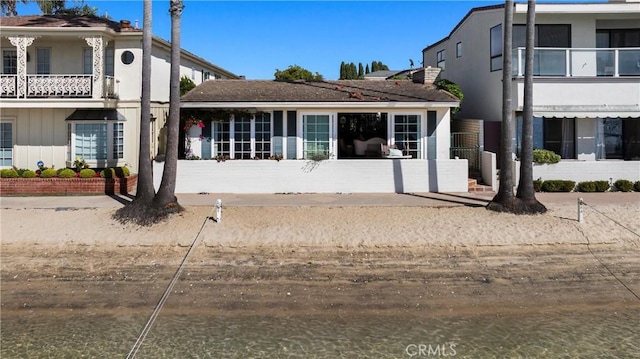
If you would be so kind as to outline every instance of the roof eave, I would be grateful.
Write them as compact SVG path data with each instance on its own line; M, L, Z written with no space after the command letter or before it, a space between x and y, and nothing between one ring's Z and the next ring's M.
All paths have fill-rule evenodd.
M443 108L459 107L460 102L355 102L357 101L349 102L234 102L184 101L180 103L180 108L272 108L321 108L325 109L334 108L338 109L343 108L363 108L365 109L374 108Z

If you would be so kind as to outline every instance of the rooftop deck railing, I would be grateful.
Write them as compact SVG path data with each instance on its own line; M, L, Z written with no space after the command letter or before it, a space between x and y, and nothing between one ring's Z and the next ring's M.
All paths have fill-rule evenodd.
M534 76L579 77L605 77L640 76L640 48L534 48ZM512 74L519 77L524 76L525 48L521 47L513 50Z

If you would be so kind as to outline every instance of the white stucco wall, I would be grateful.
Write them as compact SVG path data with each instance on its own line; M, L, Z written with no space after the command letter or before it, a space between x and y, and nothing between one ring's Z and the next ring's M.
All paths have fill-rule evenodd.
M561 113L565 107L571 108L579 112L582 107L588 116L590 110L595 115L598 107L603 111L613 111L618 108L634 107L640 115L640 86L637 78L623 78L601 77L588 81L573 79L541 79L534 81L533 92L533 101L534 107L543 107L556 106ZM524 81L518 78L514 83L514 95L512 103L515 109L521 110L523 106Z
M459 84L465 96L457 118L478 118L487 121L501 121L501 113L502 71L490 72L490 29L503 22L504 8L473 12L445 41L422 53L425 66L436 66L436 53L442 49L446 50L446 70L442 72L441 76ZM537 4L536 9L536 24L569 24L571 28L571 45L575 48L595 48L595 34L597 28L636 28L640 9L636 4L606 4ZM592 77L571 81L561 77L542 83L537 81L534 90L534 104L540 106L568 105L591 106L598 104L619 105L638 105L640 90L636 80L609 79ZM593 54L574 54L573 60L577 65L575 75L594 74ZM521 82L515 81L512 104L514 112L522 108L522 97ZM516 5L513 24L526 24L526 3ZM462 43L462 57L456 57L456 46L458 42Z
M328 160L316 162L308 160L231 160L224 162L179 160L176 182L176 193L377 193L442 192L468 192L467 160L458 160L369 159L367 160ZM157 190L161 181L164 163L154 162L154 183Z
M572 180L578 182L584 181L605 180L614 182L619 179L625 179L634 182L640 180L640 161L605 160L607 161L564 161L554 164L535 164L533 168L533 178L545 180Z
M141 96L142 76L142 59L141 38L127 39L119 40L114 43L114 75L116 79L116 92L120 100L140 100ZM134 59L132 63L128 65L121 62L122 53L128 50L134 54Z

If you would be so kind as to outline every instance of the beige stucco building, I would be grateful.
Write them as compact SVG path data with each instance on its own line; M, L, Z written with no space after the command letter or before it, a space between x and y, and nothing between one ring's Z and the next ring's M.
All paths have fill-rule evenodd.
M3 60L0 78L1 111L0 116L0 166L36 169L39 162L48 167L62 168L71 165L76 158L83 158L94 168L128 165L135 172L138 163L139 123L141 114L142 30L125 21L117 22L93 16L61 16L46 15L6 17L0 19L0 48ZM170 62L170 43L154 36L152 42L151 118L152 124L152 154L158 153L160 145L161 131L168 114ZM197 85L208 79L237 79L236 75L182 49L181 56L181 76L187 76Z

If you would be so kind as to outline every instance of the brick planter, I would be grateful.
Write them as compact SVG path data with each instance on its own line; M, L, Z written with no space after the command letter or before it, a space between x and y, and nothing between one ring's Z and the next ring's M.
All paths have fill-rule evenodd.
M135 188L137 184L137 175L133 174L126 178L62 178L0 178L0 196L19 195L25 195L29 196L42 195L98 195L127 194L132 192Z

